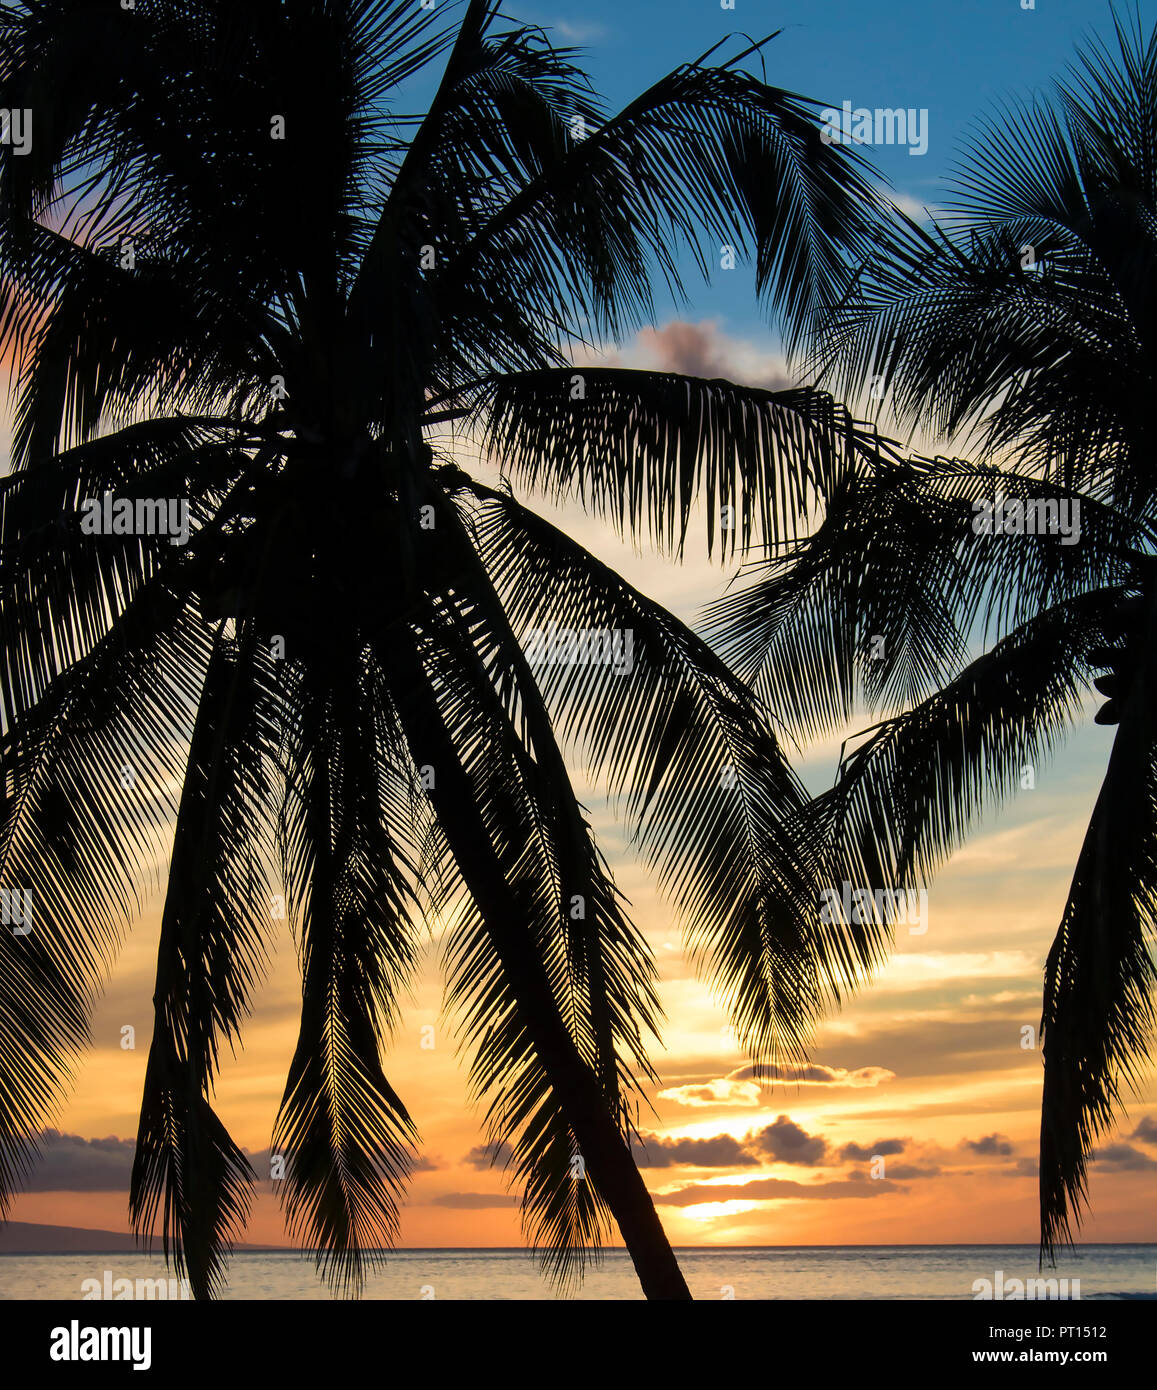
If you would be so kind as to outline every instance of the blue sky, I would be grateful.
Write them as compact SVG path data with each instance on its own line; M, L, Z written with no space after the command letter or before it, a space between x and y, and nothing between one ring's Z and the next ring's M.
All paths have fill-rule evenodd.
M1075 43L1092 33L1111 33L1109 0L1035 0L1035 9L1022 10L1020 0L889 0L881 5L854 0L734 0L734 10L722 10L718 0L664 0L662 6L635 0L507 0L505 13L552 27L558 40L587 48L587 68L601 94L616 109L676 65L699 56L729 32L760 38L781 27L784 32L766 48L767 81L837 108L847 99L853 106L927 109L929 148L921 157L888 145L866 151L896 192L920 205L936 204L962 138L979 115L1009 97L1046 89L1073 57ZM750 276L720 274L709 289L688 283L693 296L689 318L714 317L728 333L749 338L766 329L752 298ZM1141 19L1150 26L1157 15L1157 0L1140 0Z

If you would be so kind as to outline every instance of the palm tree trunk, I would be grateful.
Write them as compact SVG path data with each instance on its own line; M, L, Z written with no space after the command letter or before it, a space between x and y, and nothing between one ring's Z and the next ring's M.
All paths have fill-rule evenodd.
M476 803L470 781L458 757L420 660L404 637L392 643L385 661L394 700L414 763L436 769L435 785L428 792L459 869L483 918L488 935L526 1015L534 1045L575 1136L587 1171L613 1214L647 1299L691 1299L690 1292L630 1150L605 1102L595 1074L583 1060L566 1029L541 961L536 955Z

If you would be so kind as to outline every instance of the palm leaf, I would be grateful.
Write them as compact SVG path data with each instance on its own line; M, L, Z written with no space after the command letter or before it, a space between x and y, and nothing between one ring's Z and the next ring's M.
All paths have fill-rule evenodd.
M631 633L632 669L618 673L613 665L548 665L536 679L560 731L619 804L640 849L686 920L693 949L721 991L744 1044L759 1059L802 1055L826 996L836 997L879 959L879 939L854 931L841 943L823 941L813 929L818 892L806 841L793 839L784 824L804 806L807 796L785 762L760 705L702 640L554 527L518 505L512 497L473 485L468 490L484 502L476 522L479 544L513 622L526 636L554 625L565 631Z
M293 719L286 729L288 785L280 832L288 896L300 924L303 994L301 1027L275 1129L274 1144L287 1160L282 1200L291 1233L316 1248L318 1269L342 1292L358 1292L379 1248L393 1244L398 1231L398 1203L414 1161L415 1128L402 1102L383 1072L380 1055L387 1033L396 1024L399 988L410 978L416 960L409 913L414 904L413 873L381 817L378 762L392 750L378 747L379 732L366 707L367 674L350 660L334 672L305 671L293 696Z
M682 555L693 508L705 508L708 548L713 549L718 526L720 549L725 555L761 536L767 541L794 532L854 464L857 437L849 416L827 396L808 390L773 392L672 374L602 368L564 368L501 376L489 388L489 450L516 479L554 499L576 498L596 515L609 518L621 533L643 534ZM582 398L575 398L575 380L581 382Z
M187 1269L195 1297L211 1297L224 1279L224 1248L245 1229L254 1175L247 1159L227 1133L209 1102L222 1040L236 1047L254 983L263 974L269 917L267 813L261 813L269 794L265 764L272 718L262 700L254 646L251 634L243 645L217 638L201 694L177 818L166 903L161 928L155 1001L156 1021L148 1060L129 1204L137 1232L150 1235L163 1197L163 1247L181 1273Z

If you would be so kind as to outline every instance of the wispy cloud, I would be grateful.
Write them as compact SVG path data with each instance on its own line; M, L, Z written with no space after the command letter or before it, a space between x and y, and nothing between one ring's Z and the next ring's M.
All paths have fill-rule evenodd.
M658 1093L658 1098L689 1107L724 1106L753 1107L759 1105L761 1094L760 1086L750 1081L733 1081L726 1079L714 1079L702 1083L690 1084L664 1089Z
M891 200L900 210L916 221L922 222L941 216L943 210L910 194L900 192L892 195Z
M544 28L555 31L560 38L570 44L589 44L606 38L609 32L605 25L593 22L577 22L560 18L552 18L540 21Z
M761 1202L788 1199L810 1199L869 1198L904 1189L891 1180L865 1181L850 1176L841 1180L806 1183L788 1179L764 1178L745 1183L715 1184L697 1184L654 1195L656 1204L683 1207L729 1201Z
M1146 1144L1157 1145L1157 1117L1147 1116L1143 1117L1137 1127L1132 1132L1131 1137L1137 1139Z

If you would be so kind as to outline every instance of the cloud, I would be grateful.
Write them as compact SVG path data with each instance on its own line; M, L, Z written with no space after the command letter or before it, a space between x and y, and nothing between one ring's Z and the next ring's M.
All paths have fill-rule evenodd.
M606 26L598 23L574 23L561 19L548 20L544 27L555 29L560 37L568 43L575 44L589 43L604 38L608 32Z
M30 1156L34 1165L22 1190L29 1192L128 1192L136 1147L136 1139L112 1137L91 1139L46 1128L38 1138L39 1153ZM259 1181L269 1176L270 1151L267 1149L246 1155ZM434 1171L444 1166L435 1158L423 1156L416 1161L415 1172Z
M1096 1151L1092 1156L1098 1164L1110 1166L1118 1171L1136 1171L1157 1169L1157 1161L1130 1145L1118 1142Z
M34 1165L22 1190L32 1192L61 1191L90 1192L128 1192L136 1143L134 1139L110 1137L101 1139L88 1139L47 1128L38 1137L38 1153L28 1155Z
M723 334L714 320L697 322L674 320L658 329L648 327L640 330L635 341L637 349L660 371L711 379L722 379L770 390L785 390L796 384L788 375L781 360L751 344Z
M785 1115L779 1115L775 1122L748 1136L745 1142L746 1147L777 1162L807 1166L820 1166L823 1162L828 1149L823 1137L810 1135Z
M822 1135L810 1134L787 1115L780 1115L773 1123L751 1131L740 1139L726 1133L701 1137L670 1137L654 1134L644 1135L646 1149L633 1148L639 1167L655 1169L685 1166L708 1168L749 1167L774 1163L817 1168L843 1163L866 1164L881 1157L894 1158L904 1153L912 1141L905 1138L882 1138L869 1143L848 1142L834 1151ZM930 1163L918 1164L889 1165L886 1178L899 1180L937 1176L943 1169ZM862 1168L847 1175L839 1181L860 1181L868 1176Z
M426 1205L438 1206L463 1210L472 1210L508 1208L518 1202L518 1196L510 1194L488 1193L454 1193L443 1194L430 1199Z
M777 1083L785 1084L859 1088L874 1087L895 1079L896 1073L884 1067L872 1066L853 1069L814 1064L794 1064L744 1065L728 1073L726 1077L669 1088L658 1093L661 1098L683 1106L700 1107L711 1106L752 1107L759 1105L763 1094Z
M900 192L892 195L891 200L893 204L915 221L924 222L939 215L940 209L934 206L927 204L922 200L912 195Z
M1035 1003L1039 1000L1039 991L1025 990L1003 990L988 994L973 993L963 996L960 1001L961 1007L974 1008L1014 1003L1022 1004Z
M780 1082L802 1085L861 1087L874 1087L895 1079L896 1073L884 1067L870 1066L854 1070L811 1063L807 1064L794 1064L746 1065L728 1074L728 1079L741 1081Z
M985 1017L963 1020L954 1006L939 1017L922 1012L918 1019L898 1021L889 1014L865 1018L855 1033L855 1045L872 1054L880 1066L892 1069L908 1083L935 1077L1001 1071L1040 1069L1037 1054L1022 1050L1019 1045L1023 1013L1006 1007ZM908 1113L907 1105L899 1111L872 1109L871 1114L878 1116ZM873 997L879 1004L888 992L876 985ZM914 1026L918 1022L919 1046L913 1046ZM841 1039L840 1045L846 1049L848 1041ZM895 957L892 966L904 957ZM926 1108L922 1113L938 1113Z
M1014 1153L1015 1147L1006 1137L994 1132L975 1141L966 1139L961 1141L960 1147L982 1156L1010 1156Z
M465 1164L477 1170L486 1170L492 1167L505 1168L513 1158L513 1151L509 1143L504 1140L496 1144L488 1144L476 1146L470 1150L463 1160Z
M670 1137L651 1133L644 1135L645 1149L635 1145L633 1150L640 1167L655 1169L681 1166L694 1167L748 1167L773 1163L781 1163L819 1168L841 1162L865 1163L881 1156L894 1157L903 1153L910 1140L901 1138L878 1139L870 1144L846 1143L837 1151L832 1151L823 1136L810 1134L788 1116L780 1115L773 1123L751 1131L741 1138L725 1133L715 1135ZM929 1167L904 1169L913 1176L929 1176L941 1170Z
M679 1166L702 1167L757 1166L762 1160L756 1155L747 1151L741 1141L727 1134L697 1138L691 1137L665 1138L651 1133L644 1136L645 1147L634 1144L631 1149L640 1168L658 1168Z
M680 1105L693 1107L716 1106L756 1107L759 1103L762 1089L754 1083L727 1079L715 1079L704 1083L692 1084L665 1089L658 1093L658 1098Z
M840 1160L866 1162L878 1156L894 1156L903 1152L907 1140L897 1139L876 1140L872 1145L861 1145L852 1141L843 1145L839 1151Z
M1146 1144L1157 1145L1157 1117L1145 1116L1141 1120L1137 1127L1132 1133L1131 1138L1137 1139Z
M889 1180L857 1181L850 1179L804 1183L793 1180L766 1178L740 1184L697 1184L654 1195L655 1204L683 1207L707 1203L731 1201L768 1201L790 1199L806 1199L815 1200L874 1197L887 1192L905 1190Z
M1039 1174L1039 1162L1037 1158L1023 1157L1016 1160L1014 1166L988 1171L995 1171L1000 1176L1015 1178L1037 1178Z
M1007 949L986 951L909 950L890 959L886 980L881 982L883 993L925 993L960 981L989 979L1014 982L1019 978L1028 978L1037 967L1037 957L1032 951ZM1021 997L1022 991L1006 990L995 991L986 1003L995 1007L998 995L1006 999ZM974 991L969 997L978 998Z

